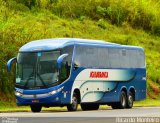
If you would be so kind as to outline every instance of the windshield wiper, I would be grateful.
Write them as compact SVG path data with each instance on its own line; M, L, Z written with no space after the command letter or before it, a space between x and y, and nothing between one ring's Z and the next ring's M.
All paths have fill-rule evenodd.
M37 73L38 76L44 86L47 87L45 83L39 73Z

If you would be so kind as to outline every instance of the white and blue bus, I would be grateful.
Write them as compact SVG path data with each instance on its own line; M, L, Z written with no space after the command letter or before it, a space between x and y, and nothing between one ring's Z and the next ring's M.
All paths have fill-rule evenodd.
M53 39L46 39L29 42L20 48L17 57L10 59L7 64L8 73L11 69L11 64L15 61L16 63L15 92L17 104L19 106L25 106L27 105L31 107L32 112L41 112L42 107L63 106L67 106L68 111L76 111L79 103L81 106L82 110L98 110L100 105L104 105L105 104L110 105L113 109L117 109L132 108L134 101L141 100L146 98L146 74L145 57L143 48L134 46L128 46L116 44L98 40L94 40L71 38L57 38Z

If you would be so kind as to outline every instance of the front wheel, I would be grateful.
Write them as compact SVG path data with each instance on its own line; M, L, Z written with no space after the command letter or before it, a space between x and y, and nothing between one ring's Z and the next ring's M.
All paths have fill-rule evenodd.
M68 112L69 111L76 111L78 106L78 101L77 94L75 92L73 95L71 104L67 105Z
M30 107L32 112L40 112L42 108L42 106L32 105Z

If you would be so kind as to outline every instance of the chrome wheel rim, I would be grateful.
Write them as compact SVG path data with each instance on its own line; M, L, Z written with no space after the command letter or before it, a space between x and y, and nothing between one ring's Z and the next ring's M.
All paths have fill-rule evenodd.
M121 103L124 108L126 104L125 96L124 93L121 98Z
M75 110L77 106L77 99L78 98L74 97L72 99L72 105Z
M133 99L131 95L129 95L128 101L130 106L132 106L133 103Z

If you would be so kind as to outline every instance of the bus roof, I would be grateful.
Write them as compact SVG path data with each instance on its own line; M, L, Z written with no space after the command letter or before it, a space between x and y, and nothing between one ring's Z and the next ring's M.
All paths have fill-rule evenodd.
M55 38L53 39L45 39L33 41L26 44L21 47L19 51L22 52L31 52L44 51L48 51L57 49L62 48L68 45L81 44L82 45L88 45L103 46L103 47L106 46L114 47L129 48L140 49L144 50L141 47L133 46L122 45L114 43L112 43L100 40L83 39L77 38Z

